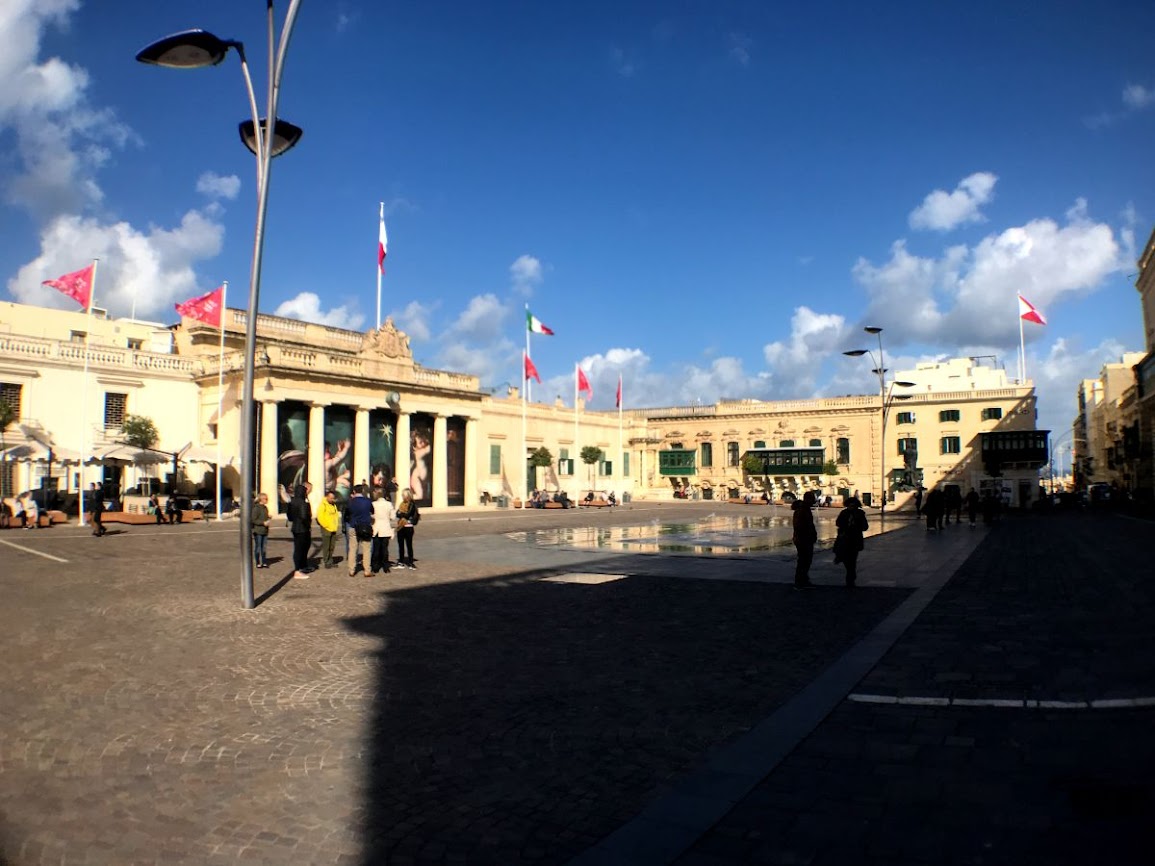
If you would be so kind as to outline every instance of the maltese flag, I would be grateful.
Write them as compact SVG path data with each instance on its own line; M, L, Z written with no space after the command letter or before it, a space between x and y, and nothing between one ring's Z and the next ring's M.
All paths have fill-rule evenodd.
M588 394L588 399L592 401L593 395L592 387L581 366L576 366L576 375L577 391L579 394L584 392Z
M536 367L530 358L529 355L523 352L524 366L524 380L528 382L531 378L541 383L541 379Z
M1046 320L1042 313L1038 310L1019 293L1018 297L1020 318L1024 320L1036 323L1040 325L1047 325Z
M382 214L379 221L379 241L377 254L379 274L383 275L384 271L384 264L387 253L387 234L385 225Z
M87 309L91 302L94 277L95 265L91 265L75 272L69 273L55 279L42 281L42 284L54 288L75 300Z

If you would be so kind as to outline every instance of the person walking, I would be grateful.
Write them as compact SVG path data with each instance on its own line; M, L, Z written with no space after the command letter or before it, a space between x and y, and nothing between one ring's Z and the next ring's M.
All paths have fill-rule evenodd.
M816 498L812 491L807 491L801 501L795 501L792 505L793 512L792 519L793 534L792 539L797 551L797 561L794 582L794 590L814 588L808 574L813 558L814 549L817 539L817 534L812 511Z
M293 539L293 559L295 571L293 575L294 579L308 579L308 555L311 542L312 510L307 498L306 487L302 484L295 487L293 496L288 505L287 516Z
M340 528L341 517L336 500L336 492L330 488L326 492L317 509L316 521L321 530L321 540L320 553L322 567L328 569L334 567L333 553L337 534Z
M389 544L394 532L393 525L396 518L396 509L389 497L381 487L372 491L373 527L373 538L371 556L371 571L374 576L380 571L386 574L390 573Z
M259 493L255 502L252 507L250 516L254 558L256 568L265 570L269 567L267 557L267 543L271 519L268 507L268 496L264 493Z
M414 529L420 519L420 514L411 489L407 488L401 492L401 502L397 508L396 533L398 548L398 560L397 567L404 569L416 569L413 547Z
M980 507L980 498L973 486L965 498L965 502L969 520L969 524L972 529L976 526L976 521Z
M104 503L101 489L94 483L92 485L92 503L91 512L93 527L93 537L101 537L105 535L107 531L103 523Z
M351 554L348 559L348 576L353 577L356 571L357 559L360 558L363 575L368 578L372 575L371 560L371 553L374 534L374 514L372 505L366 496L362 485L354 485L346 509L347 519L346 533L353 532Z
M845 583L848 588L855 587L857 576L857 560L859 553L864 547L863 533L868 529L868 522L865 514L862 510L860 500L850 496L836 520L837 536L835 543L835 562L843 562L846 571Z

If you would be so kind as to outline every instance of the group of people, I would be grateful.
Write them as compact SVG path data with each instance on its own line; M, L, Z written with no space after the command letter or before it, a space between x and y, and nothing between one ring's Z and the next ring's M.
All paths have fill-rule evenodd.
M994 523L997 519L1001 504L998 498L989 490L982 496L972 487L964 498L958 486L950 485L943 489L936 488L926 492L921 486L915 493L915 509L917 515L925 518L927 532L941 530L951 523L951 515L954 515L956 525L962 523L962 515L965 508L971 528L975 527L980 513L985 524Z
M383 488L372 488L364 484L355 485L344 503L339 502L336 490L328 489L318 504L315 515L309 499L312 487L307 481L296 487L287 508L287 518L293 538L294 579L307 579L314 569L309 566L314 520L320 529L319 567L330 568L336 567L335 550L338 535L344 535L348 576L355 576L359 561L363 575L367 577L390 572L392 566L402 569L417 569L413 548L414 530L421 516L411 488L402 489L397 505ZM267 541L272 518L269 511L267 494L261 493L254 504L251 516L256 568L268 568ZM389 541L395 537L398 545L397 562L390 562Z
M846 499L844 507L836 519L837 534L834 545L835 562L845 566L845 585L849 588L856 586L858 554L864 549L864 533L870 528L858 498L851 496ZM797 551L797 558L794 582L794 590L806 590L814 587L809 576L818 536L812 509L818 506L818 494L809 490L803 497L792 504L792 539Z
M573 502L568 498L568 494L564 491L560 491L551 495L551 494L544 490L534 490L528 497L527 507L536 508L546 508L549 503L557 503L564 509L573 507Z
M13 500L12 513L12 518L19 522L20 527L27 530L39 528L39 506L31 491L26 491L18 496ZM7 522L8 517L6 505L4 508L4 515Z

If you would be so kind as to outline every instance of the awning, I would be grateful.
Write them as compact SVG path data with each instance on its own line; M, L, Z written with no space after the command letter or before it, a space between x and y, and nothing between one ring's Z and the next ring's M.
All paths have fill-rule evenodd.
M125 466L129 465L142 466L166 464L172 462L172 455L161 452L140 449L125 445L121 445L92 456L86 463L93 464L115 466Z
M35 440L8 447L1 453L2 459L11 462L25 462L46 463L51 462L59 464L79 464L82 456L77 452L67 448L56 446L51 446Z

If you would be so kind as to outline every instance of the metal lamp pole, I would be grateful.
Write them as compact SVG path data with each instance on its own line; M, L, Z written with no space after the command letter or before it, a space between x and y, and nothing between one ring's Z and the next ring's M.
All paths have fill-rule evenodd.
M852 357L868 356L875 365L871 372L877 374L879 381L881 413L879 472L880 470L880 494L879 513L880 525L884 523L887 498L886 479L886 431L888 414L890 406L895 399L909 399L908 395L894 395L893 386L911 387L916 383L901 381L892 381L889 395L885 377L887 371L884 365L884 354L881 333L882 327L867 326L863 329L867 334L877 335L879 352L877 360L871 350L861 349L845 351L844 355Z
M268 44L268 83L265 118L260 117L242 42L222 39L202 30L183 31L149 45L137 54L137 61L172 68L200 68L220 64L231 47L237 50L253 119L241 123L239 129L242 142L256 156L257 176L257 205L246 325L241 422L241 494L239 527L242 558L242 601L246 610L254 607L252 538L250 528L254 494L255 440L254 372L256 348L256 331L271 159L293 147L301 137L301 129L276 117L286 55L301 0L290 0L278 41L272 0L266 0Z

